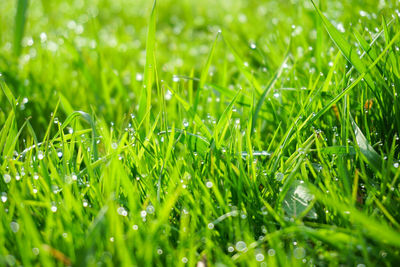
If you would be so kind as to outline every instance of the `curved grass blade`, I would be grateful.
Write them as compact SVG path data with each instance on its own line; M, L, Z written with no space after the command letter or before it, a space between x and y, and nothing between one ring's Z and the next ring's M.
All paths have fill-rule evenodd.
M210 51L208 56L207 61L203 69L202 70L200 78L200 82L199 87L200 89L204 87L209 71L214 54L216 45L221 32L219 31L216 36Z
M361 73L365 73L368 68L366 64L360 59L356 52L356 49L351 46L344 38L342 35L322 13L313 0L311 0L312 3L323 23L326 29L332 40L336 45L348 61ZM376 89L372 78L370 74L366 74L364 78L366 82L371 89Z
M377 170L380 170L382 167L382 159L380 156L373 148L369 143L358 126L350 114L350 119L353 130L355 135L356 141L361 153L364 155L367 160L368 163Z
M247 70L244 62L240 56L226 37L226 36L223 37L224 41L228 47L230 51L233 55L237 66L239 69L239 70L245 77L252 86L254 86L254 87L259 94L261 94L263 91L261 86L252 73Z
M211 140L212 136L209 129L206 126L202 121L201 119L194 110L189 103L188 103L181 97L171 88L167 86L168 88L172 93L175 97L181 104L184 108L189 114L193 119L200 129L201 131L205 136L208 140Z
M221 141L224 137L223 133L225 132L222 130L231 116L232 114L232 108L237 98L241 92L241 90L239 90L230 103L226 108L220 118L214 130L214 138L216 141L217 148L219 148L219 145ZM218 139L218 136L221 132L221 135Z

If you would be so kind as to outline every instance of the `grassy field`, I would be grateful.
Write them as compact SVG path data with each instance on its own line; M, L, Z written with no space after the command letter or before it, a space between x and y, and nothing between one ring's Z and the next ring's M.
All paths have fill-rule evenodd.
M2 0L0 7L0 266L358 266L396 266L400 261L400 99L400 2L396 0L321 0L287 1L231 0L217 1L167 0L155 2L148 0L94 0L90 1Z

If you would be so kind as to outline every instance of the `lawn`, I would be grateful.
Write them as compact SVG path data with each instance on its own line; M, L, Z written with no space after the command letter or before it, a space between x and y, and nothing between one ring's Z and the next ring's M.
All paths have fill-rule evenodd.
M88 1L2 0L0 7L0 266L380 266L397 266L400 262L400 99L400 2L396 0L287 0L201 0L94 0Z

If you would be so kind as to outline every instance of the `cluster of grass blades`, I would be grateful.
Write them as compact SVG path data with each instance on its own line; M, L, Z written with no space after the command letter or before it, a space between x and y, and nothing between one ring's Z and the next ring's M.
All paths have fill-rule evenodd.
M166 18L165 14L177 7L153 1L148 20L140 52L136 42L123 46L116 41L104 45L100 40L106 31L105 20L119 26L124 23L123 3L102 1L98 5L106 10L102 15L92 7L78 19L83 22L67 21L70 32L59 35L57 42L50 40L50 33L40 32L39 45L23 34L35 27L25 23L31 18L41 23L36 14L44 14L57 25L54 12L63 9L77 12L84 4L59 5L42 2L40 10L33 2L20 0L15 7L13 53L0 53L0 265L13 266L279 266L390 266L400 262L400 204L399 169L400 100L399 12L394 2L366 24L377 29L371 31L360 22L344 18L353 27L345 30L331 17L337 13L321 12L337 6L328 1L310 1L299 9L287 3L276 20L291 21L290 16L303 15L304 22L286 29L284 25L272 23L290 39L285 40L248 24L257 4L232 1L229 14L237 16L229 27L219 10L225 10L224 4L180 2L177 14L210 12L209 23L219 24L218 28L209 27L198 18L184 30L184 23L177 18ZM189 58L171 71L168 57L174 57L174 46L186 47L191 45L183 36L201 34L209 30L206 53ZM54 70L39 71L48 61L54 64ZM256 11L267 16L268 9L260 3ZM144 24L135 11L125 11L138 19L137 25ZM192 44L194 50L203 48L203 40ZM116 35L111 37L127 40L125 34L117 31ZM146 1L139 1L133 10L147 6ZM368 14L348 10L350 17ZM301 31L301 26L314 32L309 36ZM266 6L277 9L276 1L269 1ZM139 30L127 27L126 32L139 34ZM126 63L139 55L144 58L132 63ZM119 20L112 17L114 12L122 15ZM368 4L369 9L377 8L379 4Z

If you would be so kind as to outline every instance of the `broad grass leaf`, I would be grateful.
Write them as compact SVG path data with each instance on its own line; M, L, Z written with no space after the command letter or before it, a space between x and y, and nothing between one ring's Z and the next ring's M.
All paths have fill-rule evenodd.
M298 218L309 206L311 202L314 198L314 195L310 191L305 184L300 183L299 181L294 181L291 186L287 193L283 202L283 209L287 215L291 217ZM306 217L312 219L317 219L317 214L313 207L307 214Z

